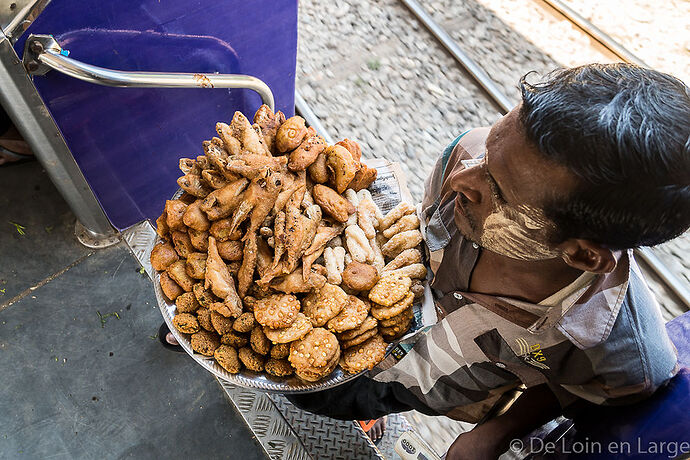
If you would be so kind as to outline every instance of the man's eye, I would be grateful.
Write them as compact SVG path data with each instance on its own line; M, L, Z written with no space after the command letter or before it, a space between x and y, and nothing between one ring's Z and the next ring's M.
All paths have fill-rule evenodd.
M485 170L485 175L491 191L493 198L500 203L506 204L507 202L503 197L500 191L498 186L489 173L488 170Z

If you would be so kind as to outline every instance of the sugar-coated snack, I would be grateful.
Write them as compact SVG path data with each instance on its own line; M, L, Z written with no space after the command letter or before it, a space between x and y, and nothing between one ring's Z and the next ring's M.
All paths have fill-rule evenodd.
M378 327L370 330L366 331L361 334L356 336L349 340L345 340L341 341L341 346L344 350L360 344L379 333Z
M257 299L254 309L255 319L262 325L273 329L288 327L294 322L301 307L299 300L293 295L289 294L274 294L261 299Z
M363 323L369 313L370 307L369 303L353 295L349 295L347 304L338 315L328 321L327 324L328 329L334 332L339 333L356 328Z
M347 373L356 373L368 369L372 369L376 364L382 360L385 355L386 347L386 343L381 335L375 335L362 343L347 349L343 353L341 362L341 366Z
M338 335L338 338L342 341L340 342L350 340L359 335L363 334L363 333L376 328L378 324L378 320L371 316L367 316L364 322L354 329L348 330Z
M275 329L264 327L264 332L269 340L270 340L275 344L286 344L302 338L313 329L312 322L302 313L298 313L296 319L290 326L283 328Z
M338 314L348 303L348 295L339 286L327 283L320 290L316 291L309 295L303 300L302 311L311 320L313 327L319 327L324 325L329 320Z
M374 305L371 309L371 314L379 321L391 318L402 313L405 310L412 306L414 299L414 294L408 290L403 299L390 306Z
M383 306L390 306L404 298L409 291L412 283L412 280L408 277L397 275L389 275L381 278L369 292L369 300Z

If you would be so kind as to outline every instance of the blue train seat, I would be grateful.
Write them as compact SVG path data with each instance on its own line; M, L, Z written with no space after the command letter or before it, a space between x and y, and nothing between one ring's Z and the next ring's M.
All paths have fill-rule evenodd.
M652 459L688 458L690 453L690 311L667 323L667 331L677 350L681 369L665 388L661 388L650 398L638 404L621 407L596 407L582 416L575 419L576 436L568 443L566 450L576 458L602 459L607 458Z
M273 92L277 109L289 116L293 115L297 36L297 1L277 2L268 0L242 1L123 0L115 2L92 0L62 0L50 2L13 47L21 57L26 39L31 34L53 35L62 48L70 51L70 57L89 64L117 70L139 71L247 74L263 80ZM165 89L105 87L84 82L51 70L46 76L34 76L34 83L86 179L113 226L120 230L147 218L154 220L161 213L164 203L178 188L176 180L181 174L177 168L178 158L202 155L201 142L215 135L215 122L230 120L237 109L251 117L261 103L261 98L249 89Z

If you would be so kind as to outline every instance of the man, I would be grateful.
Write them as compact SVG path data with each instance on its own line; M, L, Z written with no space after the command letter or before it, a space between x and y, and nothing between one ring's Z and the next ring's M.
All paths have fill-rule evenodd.
M405 341L367 376L331 390L290 399L310 411L345 419L376 418L388 413L412 409L480 424L475 429L458 437L446 458L495 458L507 449L509 442L560 414L564 409L583 401L598 404L628 404L649 396L677 372L676 356L657 306L633 258L631 248L661 243L682 234L690 225L690 94L682 82L668 75L626 64L602 65L595 64L555 72L545 81L534 86L521 79L522 102L490 128L474 129L458 137L445 151L427 182L422 208L439 323ZM527 389L503 415L495 415L521 385Z

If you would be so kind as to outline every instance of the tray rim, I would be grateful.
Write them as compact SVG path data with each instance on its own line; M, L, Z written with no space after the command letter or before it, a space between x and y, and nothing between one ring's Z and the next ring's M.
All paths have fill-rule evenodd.
M356 374L345 373L339 366L327 377L317 382L304 382L293 376L285 378L271 377L265 374L255 373L244 369L237 374L231 374L224 369L212 358L194 352L187 334L182 334L172 325L172 312L175 308L175 304L167 302L160 286L160 273L155 272L153 282L159 309L167 326L175 338L189 356L213 375L227 382L247 388L259 389L271 393L289 394L314 392L332 388L358 377L368 372L366 370ZM155 245L162 239L157 237Z

